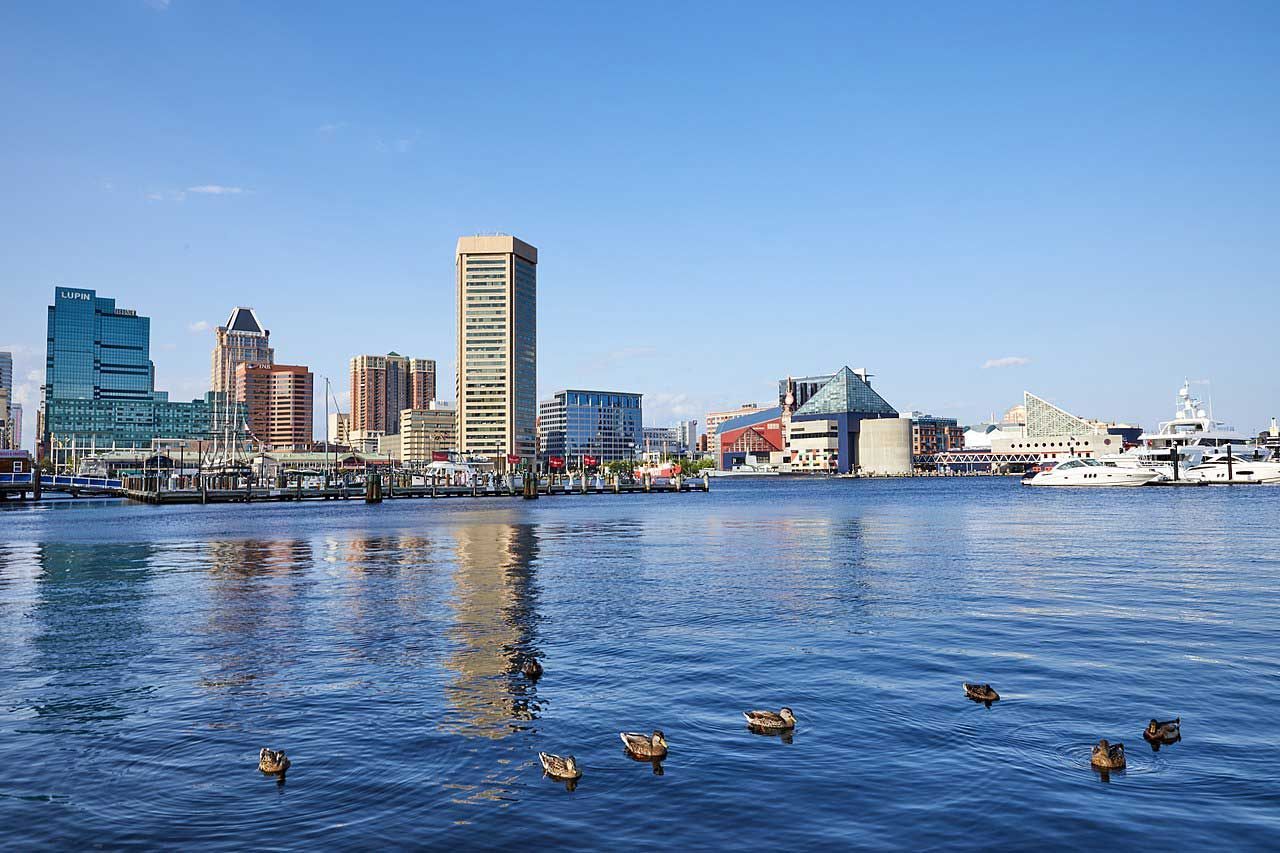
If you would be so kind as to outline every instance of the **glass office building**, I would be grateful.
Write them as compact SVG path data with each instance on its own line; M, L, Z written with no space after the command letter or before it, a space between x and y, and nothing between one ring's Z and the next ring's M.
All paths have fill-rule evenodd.
M167 393L154 391L154 367L149 355L149 319L129 309L117 308L114 299L98 297L94 290L57 287L54 302L48 309L46 379L43 389L43 444L55 465L66 466L102 450L149 447L155 438L203 439L211 436L212 393L192 402L170 402Z
M539 451L542 456L561 456L575 465L582 455L596 456L601 463L632 458L632 454L643 450L642 395L634 393L569 389L558 393L540 404L538 425Z

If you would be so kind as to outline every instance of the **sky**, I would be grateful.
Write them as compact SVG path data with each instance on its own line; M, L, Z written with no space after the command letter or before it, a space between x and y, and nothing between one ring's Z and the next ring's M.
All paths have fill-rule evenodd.
M643 392L648 425L774 398L778 379L865 366L892 405L976 422L1019 402L1025 388L1081 416L1154 425L1171 415L1183 379L1208 380L1217 416L1254 431L1280 412L1280 5L1272 2L777 4L473 4L99 0L93 3L13 2L0 5L0 346L13 351L29 446L43 370L45 310L57 285L87 287L151 318L157 387L185 400L207 391L213 329L238 305L251 305L270 331L278 362L307 364L347 399L349 357L391 351L438 360L441 398L454 396L454 248L458 235L509 232L539 247L539 398L568 386Z

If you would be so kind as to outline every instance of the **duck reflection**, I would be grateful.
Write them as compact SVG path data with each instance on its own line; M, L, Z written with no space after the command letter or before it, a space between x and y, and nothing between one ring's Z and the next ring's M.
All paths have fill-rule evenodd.
M19 701L29 702L36 715L55 723L85 723L123 719L135 712L136 699L156 689L139 671L136 662L155 653L156 645L147 615L152 594L154 547L148 544L65 544L43 543L36 546L35 602L30 614L35 627L30 636L31 668L40 677L29 682L31 693Z
M456 564L453 589L448 604L454 619L446 634L455 646L442 664L455 675L443 688L450 711L446 725L464 735L502 738L536 720L540 711L535 680L520 674L524 662L541 657L534 643L537 593L533 570L538 554L538 538L535 525L496 523L460 525L454 532Z

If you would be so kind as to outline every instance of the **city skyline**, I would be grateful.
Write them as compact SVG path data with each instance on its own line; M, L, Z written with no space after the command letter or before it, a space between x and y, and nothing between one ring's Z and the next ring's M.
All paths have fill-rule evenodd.
M728 22L670 37L650 10L570 16L554 11L494 20L500 31L525 29L549 48L539 56L499 60L472 82L447 34L463 24L461 12L403 9L396 27L357 14L340 29L319 19L280 21L281 13L139 2L89 8L72 20L36 6L2 12L13 47L0 61L13 85L0 99L11 117L0 275L6 283L0 347L15 353L15 402L25 406L29 447L43 369L42 321L49 289L66 285L105 292L152 317L156 386L188 400L206 391L212 330L236 304L252 305L287 344L289 358L342 389L350 355L398 349L435 358L446 386L454 370L452 245L458 235L503 230L541 246L538 387L634 387L657 425L773 398L779 367L820 376L846 363L869 367L897 406L975 422L1015 404L1028 389L1081 416L1153 425L1171 416L1173 394L1184 378L1210 380L1215 414L1252 433L1277 413L1277 385L1256 369L1274 355L1269 335L1195 323L1195 347L1174 346L1178 307L1219 302L1274 316L1277 207L1277 63L1262 34L1276 29L1278 10L1247 3L1222 16L1202 10L1084 5L1007 15L989 10L936 10L928 22L907 22L870 11L783 15L748 9ZM487 105L511 111L521 126L520 158L509 160L496 140L451 133L451 114L483 90ZM371 55L338 87L319 55L341 42L401 46L426 38L418 65ZM245 69L222 51L214 34L232 29L248 55L269 53L287 70ZM778 29L768 75L730 45ZM549 59L570 46L601 71L584 76ZM844 48L827 64L810 61L815 41ZM1066 79L1054 65L1087 54L1090 62ZM423 90L399 103L370 92ZM55 75L41 57L66 54ZM690 24L708 23L715 11L698 9ZM91 127L100 144L84 146L82 127ZM784 344L785 359L758 343Z

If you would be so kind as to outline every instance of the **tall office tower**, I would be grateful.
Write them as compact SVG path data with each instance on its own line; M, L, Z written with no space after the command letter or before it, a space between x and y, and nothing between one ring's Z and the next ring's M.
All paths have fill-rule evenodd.
M23 406L18 403L10 403L10 425L11 447L14 449L21 449L22 445L22 426Z
M408 405L404 408L419 409L428 409L431 402L436 399L436 362L431 359L411 359L409 365L409 394Z
M0 426L0 449L20 448L20 442L14 438L11 411L13 407L12 354L7 351L0 351Z
M211 390L233 395L235 387L236 369L239 364L268 365L274 364L274 350L269 344L269 331L262 328L252 308L235 307L225 325L215 329L215 345L212 356Z
M459 238L456 251L457 300L457 363L456 386L458 441L460 452L504 460L507 454L529 459L535 454L537 402L536 393L536 280L537 248L511 236L477 236Z
M169 401L167 393L154 390L154 367L149 357L149 319L129 309L116 308L115 299L99 298L93 290L59 287L48 311L47 348L40 445L59 467L104 449L148 447L155 438L209 438L211 434L211 405L209 397L187 403Z
M311 445L313 413L313 376L307 367L294 365L274 365L270 366L242 363L236 367L235 399L243 404L251 437L262 447L278 450L301 450Z

